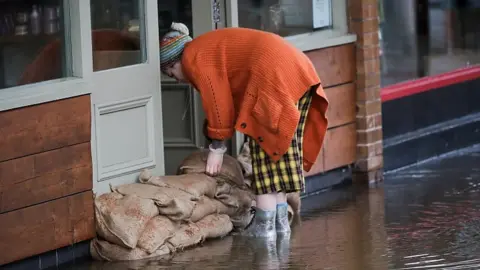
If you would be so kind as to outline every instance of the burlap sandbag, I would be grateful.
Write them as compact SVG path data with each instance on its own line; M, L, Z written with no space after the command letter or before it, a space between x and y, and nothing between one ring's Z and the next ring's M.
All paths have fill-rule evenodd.
M209 215L217 213L217 211L221 210L223 209L217 209L218 204L216 204L213 200L206 196L204 196L199 199L193 210L192 214L190 218L190 221L195 223L196 222L200 220ZM224 214L226 213L221 213Z
M251 176L253 175L252 160L252 159L250 151L249 143L248 139L247 139L242 146L242 147L238 156L237 155L237 160L239 163L241 167L243 172L243 176L246 180L251 181Z
M170 187L177 188L193 195L196 197L207 196L213 198L215 194L216 186L217 184L215 179L203 173L189 174L180 175L160 176L152 176L150 170L144 170L139 177L139 181L142 183L149 184L161 187Z
M233 157L229 155L225 154L224 157L222 167L217 177L214 177L218 180L222 180L241 187L244 186L242 169L239 164L237 160ZM198 173L200 174L205 173L207 159L209 151L208 149L204 150L199 150L193 153L186 158L182 162L178 167L177 174L193 174Z
M140 248L135 248L131 249L120 246L95 238L90 243L90 251L91 255L95 260L106 261L121 261L138 260L156 257L161 256L166 256L170 254L169 246L165 245L157 249L153 253L149 253L144 250Z
M146 225L145 229L142 233L138 241L137 246L150 254L155 252L159 248L164 245L167 240L173 236L175 232L181 225L165 216L159 215L160 216L153 217Z
M223 183L218 183L215 195L215 199L216 199L227 205L232 207L239 208L250 207L252 202L255 198L252 192L246 189L243 189L236 186L233 186L225 182Z
M224 214L234 218L238 218L242 219L245 217L238 217L241 215L245 215L246 213L245 208L241 208L233 207L226 205L219 201L205 196L203 196L197 203L193 211L192 215L190 219L191 222L196 222L211 214Z
M224 238L217 241L213 240L212 242L205 242L203 245L191 250L176 254L171 260L172 263L178 263L183 264L186 262L195 263L212 261L212 259L216 262L217 266L219 262L227 262L232 259L229 256L232 250L232 246L234 245L233 237L228 237L228 236Z
M290 207L291 205L291 209L294 215L299 215L301 210L301 199L300 194L299 192L295 192L293 193L288 193L287 196L287 202Z
M184 269L190 267L193 269L210 269L212 260L218 265L228 265L228 263L231 259L230 255L232 251L232 246L235 246L234 243L233 237L226 237L217 241L213 241L206 243L201 246L168 256L160 256L159 258L128 261L112 262L106 262L98 261L90 265L88 269L91 270L135 270L133 269L142 270L175 269ZM159 259L169 261L164 263L158 261Z
M230 218L226 215L220 215L214 214L210 215L195 223L191 223L182 225L180 229L175 232L174 236L167 240L172 250L181 250L187 247L190 247L199 243L209 238L214 238L226 236L233 228Z
M171 219L175 221L184 220L188 220L191 215L198 198L184 191L175 188L163 187L159 187L151 185L138 183L135 183L122 185L112 188L114 191L124 195L136 195L143 198L152 199L157 206L160 214L168 216Z
M148 221L153 217L160 213L152 200L130 195L124 196L114 193L107 193L99 196L95 199L95 212L97 224L97 231L98 235L111 242L124 247L131 248L135 248L138 240Z
M253 213L250 208L246 208L248 209L241 209L234 215L230 215L230 219L235 230L242 230L246 228L250 223L253 217Z
M207 239L223 237L232 231L233 227L231 222L229 216L220 214L221 215L210 215L201 220L196 223L197 226L201 231L204 239Z

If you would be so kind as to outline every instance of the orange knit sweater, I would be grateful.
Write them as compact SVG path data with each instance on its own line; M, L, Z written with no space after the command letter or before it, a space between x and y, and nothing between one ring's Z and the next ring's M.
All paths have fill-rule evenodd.
M303 148L304 152L304 170L309 171L316 159L322 146L328 123L325 113L329 105L315 69L308 57L278 35L256 30L243 28L226 28L209 32L198 37L186 44L182 59L182 64L184 75L200 93L208 124L208 136L213 139L222 140L231 138L236 130L256 139L273 161L277 161L288 149L300 118L296 104L305 92L313 86L317 86L306 122Z

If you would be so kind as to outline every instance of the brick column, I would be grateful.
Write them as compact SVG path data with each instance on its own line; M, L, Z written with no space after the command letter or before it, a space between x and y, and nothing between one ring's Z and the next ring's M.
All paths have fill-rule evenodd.
M383 180L382 108L380 93L380 72L379 39L378 32L379 28L378 11L378 0L349 0L348 7L350 32L357 35L356 50L356 99L357 113L356 117L357 143L357 158L354 170L354 179L359 182L364 182L373 183Z

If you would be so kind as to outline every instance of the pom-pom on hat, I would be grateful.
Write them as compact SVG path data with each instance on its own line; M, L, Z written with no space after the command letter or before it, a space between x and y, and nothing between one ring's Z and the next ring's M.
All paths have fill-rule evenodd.
M167 67L180 59L184 49L185 44L191 41L192 39L189 35L189 29L185 24L181 23L172 22L170 29L170 31L163 36L160 42L160 62L162 71Z

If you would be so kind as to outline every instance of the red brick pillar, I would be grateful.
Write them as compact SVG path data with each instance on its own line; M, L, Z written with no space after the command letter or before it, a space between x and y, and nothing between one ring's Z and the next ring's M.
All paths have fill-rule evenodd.
M357 113L356 117L357 145L357 155L354 172L355 180L361 182L377 182L383 180L383 160L382 127L382 110L380 92L380 68L379 45L379 37L378 0L349 0L348 8L350 32L357 35L356 50L356 101Z

